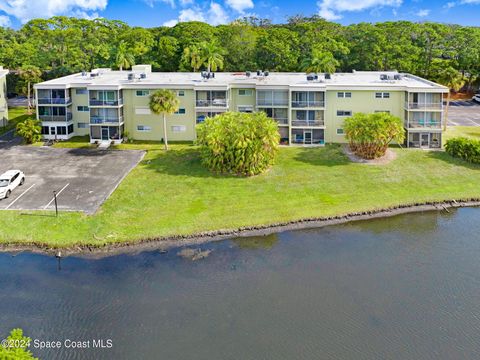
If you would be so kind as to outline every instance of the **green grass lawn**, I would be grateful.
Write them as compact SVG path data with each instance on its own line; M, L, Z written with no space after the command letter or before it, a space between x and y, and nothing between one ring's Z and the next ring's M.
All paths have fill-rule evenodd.
M460 137L475 138L480 139L480 126L450 126L444 134L444 144L449 138Z
M165 154L162 143L141 143L119 145L123 149L147 149L148 153L140 165L130 173L96 215L89 216L78 213L61 213L59 217L43 216L52 213L40 212L25 215L20 212L2 211L0 218L0 238L3 243L34 243L60 247L78 244L100 245L115 242L131 242L136 240L181 234L191 234L209 230L232 229L244 226L276 223L304 218L329 216L425 201L435 201L480 197L480 167L452 158L443 152L433 152L410 149L394 149L399 158L387 165L376 166L351 163L343 154L339 146L332 145L321 148L282 148L276 165L264 175L249 178L213 175L201 165L196 147L189 145L171 145L171 150Z
M10 130L15 128L18 123L26 120L30 118L35 120L35 113L34 113L30 115L27 114L27 109L24 107L13 107L8 109L9 116L9 120L6 127L0 127L0 135Z

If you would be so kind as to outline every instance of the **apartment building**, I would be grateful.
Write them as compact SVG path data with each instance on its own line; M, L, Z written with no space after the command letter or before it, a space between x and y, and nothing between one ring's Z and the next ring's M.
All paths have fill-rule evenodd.
M228 111L252 112L263 111L278 122L282 145L320 145L345 142L343 120L357 112L388 112L403 119L407 135L406 145L410 147L436 148L441 146L442 137L441 124L443 113L442 95L449 90L445 87L413 75L394 72L361 72L309 75L302 73L243 72L233 73L172 73L152 72L150 65L136 65L129 71L112 71L108 69L96 69L91 72L79 73L41 83L35 85L38 119L42 121L42 133L45 139L67 139L73 136L89 135L91 142L111 141L120 142L126 134L131 138L139 140L161 140L163 136L163 124L160 116L152 114L149 108L149 95L156 90L164 88L175 91L180 101L178 112L167 117L167 134L170 141L194 140L196 136L195 126L207 117Z
M7 96L7 92L6 75L7 75L9 71L0 66L0 127L2 126L6 126L6 124L8 120L8 111Z

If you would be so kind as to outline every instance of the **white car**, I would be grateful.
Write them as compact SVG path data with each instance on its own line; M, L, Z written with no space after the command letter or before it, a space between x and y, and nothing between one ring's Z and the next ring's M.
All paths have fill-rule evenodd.
M15 188L24 184L25 180L25 176L23 172L19 170L10 170L0 175L0 199L5 199L9 197L11 193Z
M480 93L475 94L472 98L472 100L478 103L480 103Z

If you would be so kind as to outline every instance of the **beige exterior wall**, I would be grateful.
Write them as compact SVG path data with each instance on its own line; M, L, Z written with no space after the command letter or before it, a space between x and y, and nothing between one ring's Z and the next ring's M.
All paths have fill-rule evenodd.
M325 139L326 143L342 143L346 142L344 135L337 135L337 129L343 129L343 120L349 116L337 116L337 111L341 110L346 111L351 111L352 115L359 112L368 113L372 113L376 111L388 111L393 115L398 117L404 120L404 104L405 96L403 91L357 90L328 90L326 93L325 129ZM375 92L388 92L391 96L387 99L379 99L375 97ZM337 92L351 92L352 98L337 98Z
M7 95L6 76L2 76L1 78L0 76L0 125L2 125L1 120L3 119L7 119L8 121L8 116Z
M238 107L241 106L252 106L255 111L256 99L256 93L255 89L249 88L234 88L230 90L230 111L238 111ZM239 95L239 90L246 90L251 92L251 95Z
M88 91L84 94L77 94L76 89L71 89L72 105L72 115L74 126L75 136L82 136L89 135L89 111L84 112L82 111L78 111L78 106L84 106L89 107ZM86 124L86 128L81 128L77 125L80 123Z
M158 141L163 138L163 119L161 115L148 114L149 110L149 96L137 96L135 89L123 89L124 107L124 115L125 129L132 138L139 140L151 140ZM184 96L178 96L180 103L180 109L185 109L185 114L177 114L167 115L167 136L169 141L190 141L195 139L195 94L193 90L176 89L175 91L183 90ZM138 126L150 127L151 131L139 131ZM140 90L149 90L151 94L155 89L137 89ZM175 131L175 129L180 130L185 131ZM143 112L147 114L139 114Z

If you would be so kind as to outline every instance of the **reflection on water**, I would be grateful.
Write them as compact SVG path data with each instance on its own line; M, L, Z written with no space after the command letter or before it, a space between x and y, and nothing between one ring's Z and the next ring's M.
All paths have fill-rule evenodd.
M22 327L30 337L45 340L63 340L113 339L113 349L59 350L33 351L36 355L46 359L313 359L472 359L480 357L480 221L480 209L462 209L448 214L431 212L322 228L288 232L261 237L245 238L204 245L201 250L214 250L206 259L193 261L177 257L177 249L164 254L156 251L133 255L122 255L98 260L64 258L58 271L57 259L34 254L0 255L0 338L13 327Z

